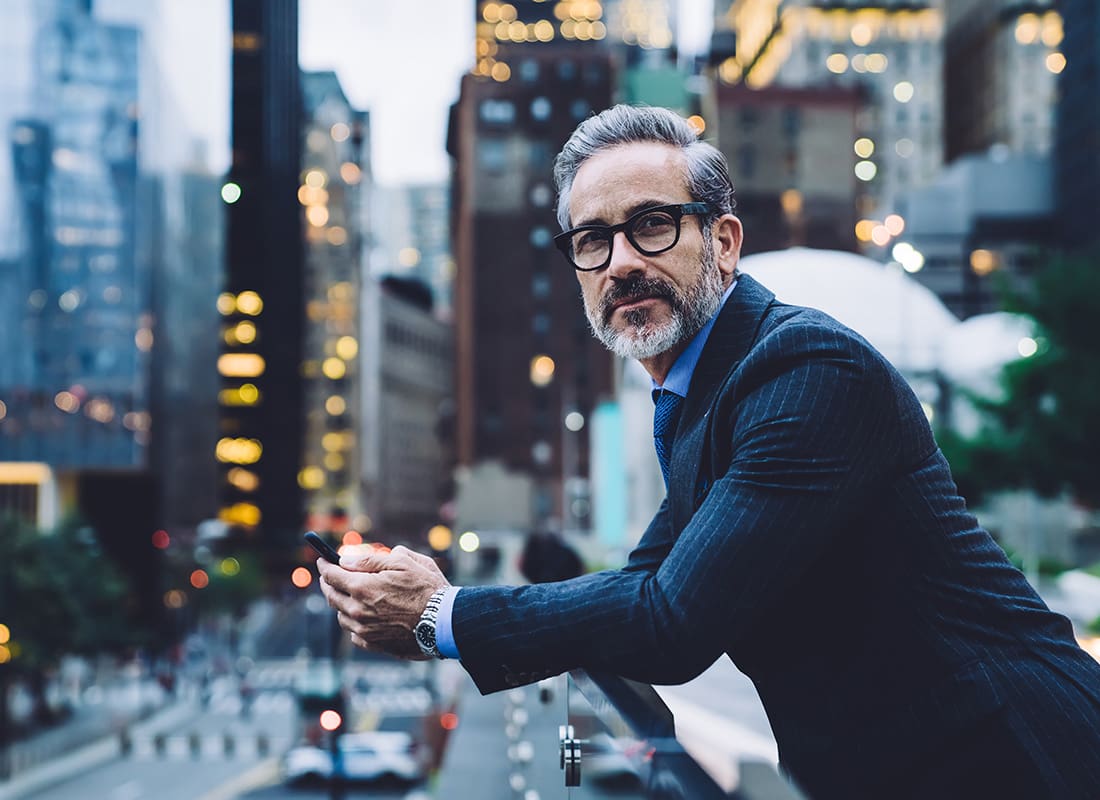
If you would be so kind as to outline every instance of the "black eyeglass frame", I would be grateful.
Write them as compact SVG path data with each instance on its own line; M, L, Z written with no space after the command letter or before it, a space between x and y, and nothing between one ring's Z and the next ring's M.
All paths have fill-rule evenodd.
M578 271L588 272L601 270L609 265L613 254L614 238L619 231L623 232L630 243L639 253L650 256L661 254L675 247L680 237L683 216L709 214L714 212L714 206L708 202L691 202L651 207L640 210L621 223L611 226L594 224L580 226L561 232L553 237L555 244L569 263ZM676 235L670 244L655 250L646 249L637 243L632 233L632 225L643 216L657 212L668 213L676 222ZM582 267L575 262L572 256L572 237L584 231L591 231L604 233L608 242L608 255L604 263L593 267Z

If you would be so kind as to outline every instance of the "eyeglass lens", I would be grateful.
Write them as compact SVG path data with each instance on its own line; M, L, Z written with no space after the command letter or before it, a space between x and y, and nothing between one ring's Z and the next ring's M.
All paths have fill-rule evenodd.
M669 212L656 210L641 214L632 220L625 230L626 236L633 246L645 254L654 255L672 247L676 242L679 232L679 218ZM609 260L612 245L613 233L610 229L581 231L572 236L572 258L576 265L582 268L593 268L601 266Z

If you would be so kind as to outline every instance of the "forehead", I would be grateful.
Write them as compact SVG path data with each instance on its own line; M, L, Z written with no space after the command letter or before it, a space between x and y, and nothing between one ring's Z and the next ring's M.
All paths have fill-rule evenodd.
M575 175L569 200L569 216L573 225L601 222L607 223L619 221L627 216L626 212L646 203L677 203L692 200L687 188L687 175L685 158L680 148L657 142L642 142L621 145L602 151L586 160Z

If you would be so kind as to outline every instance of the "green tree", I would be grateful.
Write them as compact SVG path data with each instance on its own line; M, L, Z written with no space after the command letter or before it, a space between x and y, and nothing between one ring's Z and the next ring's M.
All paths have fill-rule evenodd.
M1100 258L1065 256L1054 259L1038 272L1029 291L1009 294L1005 302L1008 310L1024 313L1036 321L1036 354L1007 364L1002 372L1003 399L974 398L976 404L983 413L984 425L976 437L966 439L945 431L939 437L963 492L974 503L986 492L1014 488L1030 488L1047 497L1068 492L1079 502L1094 508L1100 505L1100 339L1095 328L1100 316Z
M45 699L46 677L65 655L92 655L105 652L117 652L138 642L141 634L130 621L130 588L115 565L102 554L93 530L70 519L51 533L43 533L19 519L0 518L0 619L11 631L9 670L26 679L35 699L35 716L41 721L49 721L51 715Z

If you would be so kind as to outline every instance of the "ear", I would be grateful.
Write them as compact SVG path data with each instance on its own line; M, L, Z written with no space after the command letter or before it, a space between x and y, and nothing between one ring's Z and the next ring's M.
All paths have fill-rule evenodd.
M714 223L713 230L715 241L715 257L721 272L728 278L734 274L740 256L743 234L742 224L738 218L732 214L725 214Z

